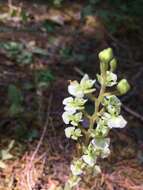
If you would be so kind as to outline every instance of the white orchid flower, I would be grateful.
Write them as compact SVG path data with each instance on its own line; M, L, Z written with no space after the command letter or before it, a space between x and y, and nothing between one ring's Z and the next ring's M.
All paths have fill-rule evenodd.
M81 131L81 129L77 128L79 129L75 129L73 132L72 136L70 137L74 140L78 140L77 139L82 136Z
M77 165L73 165L73 163L70 168L72 172L73 175L76 176L81 175L83 172L81 168L76 166Z
M117 85L117 75L110 71L106 71L106 81L105 82L106 86L111 87L115 85L116 83ZM97 77L100 84L103 84L104 82L104 80L102 76L98 74L97 73Z
M91 167L93 167L95 165L96 161L96 156L94 159L92 156L88 155L83 155L82 157L83 161Z
M65 134L67 138L70 138L72 135L75 129L75 127L67 127L65 130Z
M81 160L83 159L81 159L74 161L73 164L72 163L70 168L72 172L72 173L74 176L78 176L82 174L83 172L83 170L81 170L85 167L85 163Z
M83 78L81 80L80 85L84 92L84 94L88 94L94 92L95 90L95 88L92 88L96 81L97 80L93 80L89 79L89 77L86 73Z
M93 80L89 79L89 77L86 73L83 78L82 78L80 83L76 81L72 81L68 87L68 92L72 95L79 98L83 98L85 94L87 94L91 93L95 91L95 88L92 88L96 80Z
M69 124L70 122L71 113L67 112L65 112L62 114L62 118L65 124Z
M69 94L73 95L73 96L81 98L84 97L84 93L80 86L81 85L77 82L79 81L74 81L70 82L70 85L68 86L68 90Z
M65 124L72 124L74 126L78 126L79 122L83 121L82 120L82 113L81 112L74 114L73 114L69 112L65 111L62 115L63 120Z
M127 122L123 117L124 116L118 115L120 116L112 116L107 122L109 128L124 128L126 126Z
M101 155L101 158L106 158L110 153L109 145L110 143L110 139L108 138L99 138L101 139L96 138L98 139L93 139L91 142L95 150L95 152L98 152L96 153Z
M107 126L105 121L101 119L100 119L97 124L97 126L95 130L94 136L92 137L103 137L107 136L109 131L109 127Z
M117 75L110 71L107 71L106 74L106 85L110 87L115 85L117 82Z
M72 138L70 139L76 140L80 137L82 136L81 131L80 129L76 129L75 127L67 127L65 130L65 134L67 138Z
M107 111L111 114L116 114L116 115L120 114L121 108L121 101L118 99L120 98L118 98L114 95L109 95L111 96L106 96L103 101L102 104L106 107Z
M96 138L98 139L93 139L91 142L95 149L101 149L108 148L110 143L110 138Z
M84 98L79 98L67 97L69 98L65 98L63 101L64 106L65 104L64 110L71 113L74 113L78 110L83 110L84 108L84 104L85 104L87 100L82 99Z

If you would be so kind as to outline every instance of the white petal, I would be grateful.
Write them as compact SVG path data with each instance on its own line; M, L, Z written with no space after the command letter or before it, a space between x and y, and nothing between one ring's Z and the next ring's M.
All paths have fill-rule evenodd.
M110 138L104 138L102 139L93 139L91 142L93 145L95 149L104 149L109 147L110 142Z
M81 82L81 84L85 82L87 80L89 80L89 77L86 73L81 80L80 84Z
M68 86L68 90L69 94L70 94L76 97L82 98L84 95L83 91L80 89L80 86L78 82L76 81L75 81L71 82L72 83Z
M69 124L70 120L69 119L69 113L68 112L64 112L62 115L63 120L65 124Z
M93 86L95 84L96 80L90 80L91 86ZM95 89L94 90L95 92Z
M80 175L84 172L79 168L78 168L73 165L72 164L70 168L71 170L73 175L78 176L76 175Z
M83 116L82 112L80 112L76 114L77 117L80 121L82 118L82 114Z
M71 124L74 126L78 126L78 123L74 121L71 121Z
M75 129L75 127L67 127L65 130L65 134L67 138L70 138L72 134Z
M107 71L107 86L112 87L110 86L114 86L117 82L117 75L111 72L112 71Z
M85 90L89 89L89 91L91 87L92 89L92 87L96 81L96 80L89 79L89 77L86 73L83 78L82 78L80 83L81 87Z
M108 148L103 149L103 152L101 154L101 158L107 158L108 157L110 153L110 149Z
M91 157L88 155L83 155L82 158L85 163L92 167L93 167L96 161L96 157L95 160Z
M69 97L67 98L66 98L63 100L63 104L66 105L71 102L73 101L73 97Z
M64 110L72 114L74 114L76 112L76 108L68 106L66 106L65 105Z
M108 123L108 127L111 128L124 128L126 126L127 122L120 114L118 117L113 117L110 119L109 119L107 123Z

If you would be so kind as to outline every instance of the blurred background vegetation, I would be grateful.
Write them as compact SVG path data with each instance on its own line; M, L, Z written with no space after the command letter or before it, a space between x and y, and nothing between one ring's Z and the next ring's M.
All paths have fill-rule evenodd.
M143 67L142 65L143 59L142 51L143 47L143 0L138 0L134 1L130 0L75 0L38 0L24 1L12 0L6 1L0 1L0 103L1 107L0 112L0 186L0 190L25 190L30 189L27 175L32 176L32 185L34 189L56 190L56 187L64 184L69 174L69 164L74 154L75 144L67 140L64 135L64 125L61 118L63 110L62 101L67 95L67 86L69 80L80 80L82 73L88 73L93 79L99 71L98 53L103 49L111 46L118 61L118 74L119 78L127 78L132 87L131 91L125 96L121 98L123 105L123 113L128 121L128 125L125 130L111 133L113 139L112 156L103 163L105 174L102 187L98 187L101 182L99 177L94 181L89 181L89 184L81 183L81 190L88 190L96 184L96 190L104 189L107 190L118 189L126 190L135 189L142 190L143 176L142 168L143 158L143 130L142 126L143 118L143 81L142 83ZM91 111L92 107L89 105L88 109Z

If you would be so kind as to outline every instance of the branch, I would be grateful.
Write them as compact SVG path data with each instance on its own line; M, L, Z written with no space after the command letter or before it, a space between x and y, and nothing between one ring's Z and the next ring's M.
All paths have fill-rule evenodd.
M31 158L30 160L29 167L29 171L27 173L27 181L29 190L32 190L31 182L32 180L31 181L32 177L32 168L34 160L41 146L46 133L47 128L49 123L49 118L51 106L52 100L52 96L50 96L49 101L47 113L47 117L45 122L42 134L36 147L34 153L33 153Z

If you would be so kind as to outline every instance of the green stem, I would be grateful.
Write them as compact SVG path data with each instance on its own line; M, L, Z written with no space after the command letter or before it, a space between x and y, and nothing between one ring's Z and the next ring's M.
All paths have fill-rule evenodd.
M82 110L83 115L88 119L90 120L91 118L91 116L84 110Z
M89 120L89 130L86 132L85 137L85 144L88 145L89 143L90 137L89 133L90 135L90 129L91 131L94 127L94 125L97 119L102 112L103 110L102 108L99 112L100 106L100 105L104 97L105 92L106 88L106 83L105 85L106 79L106 72L102 72L104 73L101 73L103 79L103 83L102 83L98 98L95 98L91 95L90 94L89 98L94 101L95 105L95 110L92 116L90 116L87 114L86 116Z
M104 96L108 96L113 95L119 96L120 94L116 89L115 91L109 92L104 93Z
M104 97L105 92L106 88L106 71L105 70L101 70L102 74L101 72L101 76L103 80L103 81L101 85L101 87L98 98L97 99L95 102L95 111L92 116L92 119L95 124L95 122L98 116L99 108L100 110L100 105Z

